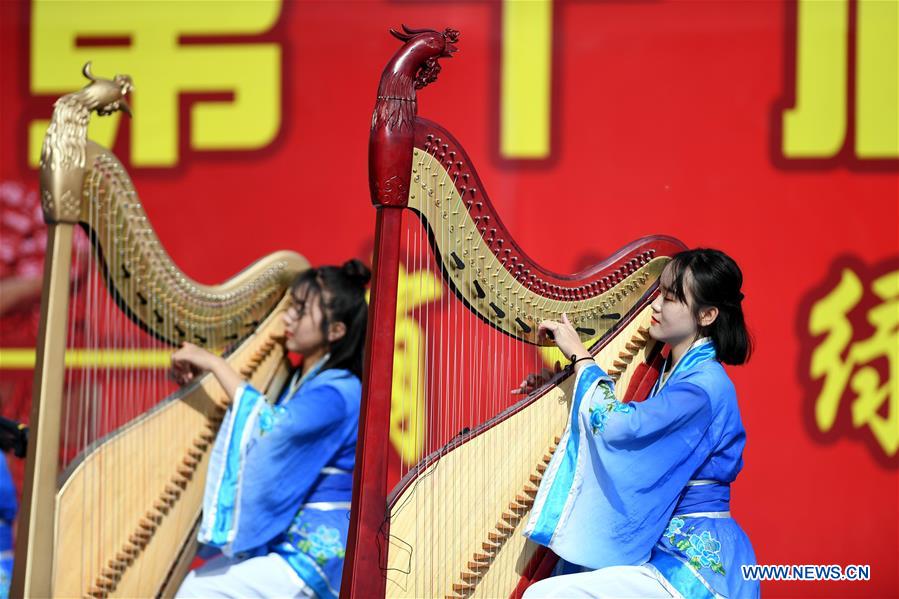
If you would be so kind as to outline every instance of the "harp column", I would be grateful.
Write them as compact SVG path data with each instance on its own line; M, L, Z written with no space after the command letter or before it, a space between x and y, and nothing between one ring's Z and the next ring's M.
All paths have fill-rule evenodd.
M403 209L395 207L381 207L377 210L375 248L373 267L375 275L371 292L370 312L365 351L372 359L367 361L363 377L363 398L354 474L354 497L341 595L353 597L384 597L387 578L366 576L361 572L383 571L386 564L388 533L387 506L384 500L387 494L387 468L386 451L389 446L389 428L383 424L389 422L393 371L393 348L395 336L396 308L395 291L398 275L400 230ZM375 346L379 346L381 351L372 351Z
M400 238L403 210L408 204L413 157L417 103L416 91L435 81L440 70L438 59L450 57L457 49L458 32L448 28L442 32L427 29L413 30L403 26L402 32L390 30L404 44L388 63L381 75L370 132L369 149L369 182L372 201L377 210L373 278L367 336L359 432L354 473L354 495L341 589L341 597L383 597L386 589L386 569L389 517L386 503L390 420Z
M69 223L48 224L48 241L45 264L40 326L38 338L28 448L22 506L18 528L12 585L10 591L12 597L50 597L52 589L52 556L55 537L55 503L57 491L57 469L59 449L61 402L65 370L65 343L68 308L73 225Z
M89 152L85 126L92 112L107 115L121 109L130 115L130 109L124 99L133 84L127 75L117 75L114 80L98 79L92 76L89 61L81 72L90 82L85 88L62 97L55 103L52 120L42 147L40 167L40 187L44 218L48 225L48 235L34 381L29 439L22 507L18 520L13 580L10 592L13 597L51 597L56 522L55 518L61 406L65 371L66 325L68 314L70 276L74 227L82 217L82 188Z

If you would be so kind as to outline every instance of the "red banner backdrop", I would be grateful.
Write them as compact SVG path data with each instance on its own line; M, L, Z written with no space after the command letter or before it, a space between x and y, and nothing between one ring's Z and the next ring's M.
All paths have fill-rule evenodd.
M380 0L369 2L56 2L0 2L0 157L0 180L37 189L35 161L54 98L82 86L81 65L89 59L100 77L128 72L134 79L133 120L114 118L91 126L92 136L122 157L164 246L187 273L203 282L218 282L265 253L284 248L299 250L315 264L369 256L375 219L368 195L366 154L369 124L379 73L397 43L385 32L400 24L461 30L460 52L445 63L439 81L420 94L420 114L444 124L464 143L512 233L534 259L556 271L572 272L642 235L662 233L729 252L744 268L747 317L757 348L748 366L732 369L748 434L744 471L734 485L732 511L752 538L760 564L870 564L870 581L763 582L768 597L893 597L899 595L899 183L897 101L897 3L891 0L834 0L830 2L621 1L443 2ZM31 375L20 359L29 342L7 314L0 338L3 415L16 415L15 387ZM419 449L399 432L393 438L400 454L412 460ZM417 339L414 319L399 319L403 340Z

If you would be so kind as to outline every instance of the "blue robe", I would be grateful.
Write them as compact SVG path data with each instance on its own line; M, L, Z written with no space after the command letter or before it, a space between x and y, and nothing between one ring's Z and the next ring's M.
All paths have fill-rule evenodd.
M650 563L686 598L758 597L759 583L742 580L740 565L756 563L749 539L729 514L730 485L741 469L745 437L733 385L715 355L714 345L706 338L694 344L663 383L659 380L650 397L642 402L624 404L615 399L613 380L596 364L581 369L576 379L569 424L543 478L524 535L550 548L566 561L588 569Z
M242 384L224 418L211 455L207 477L199 542L219 549L227 556L247 558L278 552L320 598L338 597L348 526L362 383L354 374L342 369L318 370L324 360L300 380L299 388L288 387L274 406L251 385Z

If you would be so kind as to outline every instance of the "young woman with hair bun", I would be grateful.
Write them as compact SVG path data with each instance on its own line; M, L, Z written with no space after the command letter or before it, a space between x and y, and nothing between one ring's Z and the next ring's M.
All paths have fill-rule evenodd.
M361 376L367 317L365 291L371 271L356 259L339 266L324 266L301 272L291 287L291 304L284 316L287 349L303 357L277 401L272 402L241 378L223 358L188 343L171 356L176 379L185 385L203 372L212 372L233 400L224 418L210 458L199 536L200 544L217 556L187 576L176 597L338 597L348 527L361 393Z
M570 421L541 483L524 533L534 541L550 548L561 558L555 576L539 582L527 589L525 599L549 597L618 597L710 599L719 597L758 598L759 582L743 580L741 566L756 563L750 540L730 514L730 486L741 469L745 439L735 389L721 364L742 365L752 350L742 311L742 273L734 260L718 250L696 249L676 254L661 275L658 297L652 303L651 337L666 344L671 351L657 383L644 402L621 403L615 398L613 381L594 361L564 314L561 322L545 321L539 325L540 334L552 337L561 351L573 360L576 376Z

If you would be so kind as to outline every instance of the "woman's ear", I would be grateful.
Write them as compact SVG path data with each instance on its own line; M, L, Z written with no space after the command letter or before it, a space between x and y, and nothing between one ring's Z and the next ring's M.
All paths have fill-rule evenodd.
M330 324L328 334L328 342L333 343L339 340L345 336L347 329L345 323L341 322L334 322Z
M699 316L699 325L703 327L707 327L714 323L719 313L718 307L714 307L707 308L700 311Z

